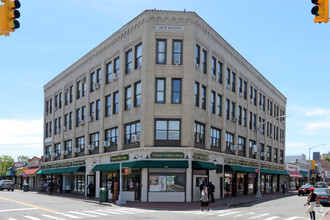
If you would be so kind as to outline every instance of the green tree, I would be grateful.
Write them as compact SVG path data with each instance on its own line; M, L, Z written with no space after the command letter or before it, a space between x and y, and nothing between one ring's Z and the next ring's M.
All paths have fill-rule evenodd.
M3 155L1 156L0 157L0 174L1 176L6 175L6 172L8 168L13 166L14 164L14 160L11 156Z
M326 156L325 161L330 162L330 158L328 156L327 158Z
M31 159L27 156L21 155L17 157L17 162L22 162L27 163L28 161L28 159Z

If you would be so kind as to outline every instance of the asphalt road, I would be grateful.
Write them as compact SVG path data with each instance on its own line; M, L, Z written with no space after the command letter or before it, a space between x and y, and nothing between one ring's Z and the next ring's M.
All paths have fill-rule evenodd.
M262 220L282 220L309 219L305 212L307 208L302 205L306 202L307 197L292 196L260 203L252 204L242 207L214 210L207 212L205 209L202 213L199 209L191 210L174 211L168 210L153 210L113 206L106 206L91 202L87 200L75 199L28 192L16 191L13 192L3 191L0 194L0 220L42 220L51 219L60 220L83 219L125 219L176 219L226 219L245 220L249 219ZM317 215L317 219L321 219L321 217L325 211L330 209L329 207L318 208Z

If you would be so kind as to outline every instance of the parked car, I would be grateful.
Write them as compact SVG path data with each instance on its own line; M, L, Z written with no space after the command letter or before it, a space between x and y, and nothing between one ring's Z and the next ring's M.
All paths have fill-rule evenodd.
M14 191L14 184L12 180L0 180L0 191L4 190L2 189L7 189L8 191L12 190L10 191Z
M308 184L301 186L298 190L298 196L308 194L310 193L310 189L313 188L313 185L309 185Z
M316 182L314 187L317 188L328 188L328 184L325 182Z
M321 204L330 204L330 190L327 188L316 188L315 187L314 192L317 196L317 197Z

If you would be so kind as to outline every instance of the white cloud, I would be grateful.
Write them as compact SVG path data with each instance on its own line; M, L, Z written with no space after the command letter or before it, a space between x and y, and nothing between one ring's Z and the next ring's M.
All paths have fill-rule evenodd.
M330 115L330 109L320 108L313 108L315 109L307 110L306 112L306 116L324 116L329 117Z
M308 146L308 143L304 142L287 142L286 144L286 148L299 148Z
M42 153L43 145L43 118L35 120L31 119L0 119L0 143L1 155L7 155L12 156L15 160L18 155L36 156L40 157Z
M307 123L305 127L307 131L323 131L322 133L324 133L324 128L325 129L330 129L330 121L321 121L317 122L313 122Z

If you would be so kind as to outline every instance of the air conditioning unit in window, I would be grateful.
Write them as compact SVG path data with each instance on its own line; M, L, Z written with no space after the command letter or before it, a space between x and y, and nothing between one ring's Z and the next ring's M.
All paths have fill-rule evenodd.
M250 103L253 103L253 99L250 99Z
M230 84L225 84L227 85L227 89L230 89Z
M45 159L49 159L50 157L50 155L48 154L46 154L44 155Z
M103 141L102 144L102 146L106 147L110 147L110 141Z
M94 120L94 117L93 116L89 116L89 117L88 121L91 122L95 121Z
M64 155L68 155L69 154L68 150L64 150L63 153Z
M59 155L59 153L55 152L57 153L53 153L52 156L54 157L58 157Z
M262 105L259 105L259 109L262 110Z
M268 153L265 155L269 158L270 157L270 153Z
M85 125L85 120L81 120L79 124L81 125Z
M239 145L238 148L239 151L243 151L243 146L241 145Z
M74 148L74 152L77 153L81 152L80 151L80 148Z
M112 80L114 81L118 79L118 74L116 73L112 73Z
M87 145L87 149L92 151L93 150L95 149L95 146L93 145Z
M281 142L284 142L284 138L281 138Z
M100 83L94 83L94 87L95 89L99 89L100 87Z
M266 153L265 152L261 152L260 155L262 157L266 156Z
M199 64L195 64L195 68L198 70L200 70L200 65Z
M242 97L243 95L243 93L241 92L239 92L239 96Z
M140 142L140 136L138 135L132 135L132 141L136 142L134 143Z
M175 65L180 65L181 63L182 62L178 59L175 59L174 62Z
M237 146L235 145L231 145L230 148L231 151L233 151L237 150Z
M271 134L273 133L270 133L270 137L271 139L273 135Z
M55 112L58 108L56 105L54 108L54 110Z
M61 132L61 128L57 128L57 133L60 133Z
M217 76L212 74L212 79L214 80L218 79L215 77Z
M232 122L237 122L237 118L232 118Z
M256 154L258 152L257 145L253 145L252 150L252 154Z

